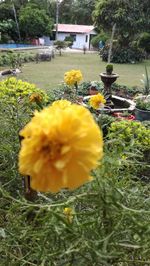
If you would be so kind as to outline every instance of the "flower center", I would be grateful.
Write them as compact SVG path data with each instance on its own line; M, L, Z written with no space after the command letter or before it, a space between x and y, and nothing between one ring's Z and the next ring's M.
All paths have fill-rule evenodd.
M51 160L53 160L57 158L58 158L58 157L60 154L62 146L62 144L53 142L48 143L50 144L44 145L42 148L42 150L46 156L47 154Z

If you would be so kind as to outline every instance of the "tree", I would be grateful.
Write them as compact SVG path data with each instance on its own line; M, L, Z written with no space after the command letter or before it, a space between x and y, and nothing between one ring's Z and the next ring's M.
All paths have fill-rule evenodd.
M59 52L60 57L62 54L62 49L66 49L65 48L70 46L70 42L68 41L64 41L56 40L54 43L55 47Z
M73 24L79 24L88 25L93 24L92 19L92 12L94 9L95 4L95 0L64 0L60 3L59 8L59 19L60 23Z
M74 0L63 0L59 5L59 23L69 24L73 23L72 17L74 6Z
M19 40L20 42L20 32L18 22L18 17L19 11L21 7L21 3L26 1L27 3L27 0L20 0L22 1L16 0L6 0L1 3L0 4L0 21L1 23L5 21L6 21L10 24L11 21L11 28L9 27L6 28L4 25L4 29L5 31L5 35L2 36L8 36L8 40L11 39L15 41L15 42Z
M18 41L18 34L16 24L14 20L10 19L6 20L4 20L0 22L0 27L1 39L0 41L3 43L7 43L10 39L16 41Z
M39 0L30 0L31 5L32 4L36 4L37 5L39 9L44 9L47 15L54 19L55 19L56 9L56 1L54 0L41 0L43 1Z
M40 10L37 5L31 4L29 4L22 8L19 16L19 20L20 28L22 35L25 39L30 38L36 38L40 37L44 35L50 35L51 32L53 27L53 23L46 13L45 10Z
M13 9L12 7L12 3L9 1L10 2L6 1L4 3L3 1L0 5L0 22L1 22L8 19L14 19Z
M12 24L12 20L10 19L11 20L6 20L8 21L4 20L1 22L0 23L0 32L2 33L6 33L12 29L13 25Z
M92 13L95 7L95 0L78 0L74 1L74 7L72 17L73 21L77 23L78 24L85 25L89 25L93 24L92 15Z
M95 9L93 13L93 17L97 27L101 28L106 31L111 31L113 25L116 23L116 35L120 44L125 47L127 47L132 40L133 40L135 35L142 30L144 26L148 26L149 22L145 20L145 14L147 14L147 18L149 17L148 16L146 8L146 2L147 4L147 9L148 7L148 0L143 1L139 0L97 0L96 3Z

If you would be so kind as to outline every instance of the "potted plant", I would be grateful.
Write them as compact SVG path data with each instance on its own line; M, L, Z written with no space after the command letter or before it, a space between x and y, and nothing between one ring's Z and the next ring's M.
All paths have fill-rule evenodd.
M113 69L113 65L111 64L107 64L106 69L107 76L108 75L112 75Z
M144 84L144 88L143 95L138 97L136 100L135 116L137 120L143 121L148 120L150 120L150 84L149 80L148 73L146 66L145 67L145 73L144 78L145 79L141 80Z

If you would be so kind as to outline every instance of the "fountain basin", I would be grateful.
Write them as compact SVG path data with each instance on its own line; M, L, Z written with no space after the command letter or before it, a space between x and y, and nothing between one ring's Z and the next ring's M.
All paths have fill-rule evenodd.
M106 88L106 89L111 87L112 84L116 81L119 76L117 73L116 73L109 75L108 74L104 72L105 73L100 73L100 75L101 79L104 84L104 85Z
M114 105L114 107L113 108L109 107L106 107L98 109L99 112L107 113L122 112L129 111L127 112L132 112L136 109L135 108L136 103L133 101L129 99L124 98L114 95L112 95L111 99ZM89 107L86 103L92 96L91 95L89 96L85 96L83 99L84 106Z

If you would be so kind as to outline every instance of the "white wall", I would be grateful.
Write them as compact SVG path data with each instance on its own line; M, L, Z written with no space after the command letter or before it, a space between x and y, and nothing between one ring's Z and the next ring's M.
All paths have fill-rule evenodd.
M70 36L70 34L66 33L58 33L58 40L63 41L64 41L65 37Z
M76 36L76 40L73 44L72 48L76 48L83 49L84 45L88 50L89 46L89 37L88 36L88 41L86 42L85 43L86 38L86 34L77 34Z
M73 34L76 35L76 42L75 40L72 46L72 48L81 49L83 49L84 45L88 50L89 48L89 34ZM58 40L64 41L65 37L70 36L70 34L68 33L58 33ZM86 41L86 35L88 35L87 43Z

